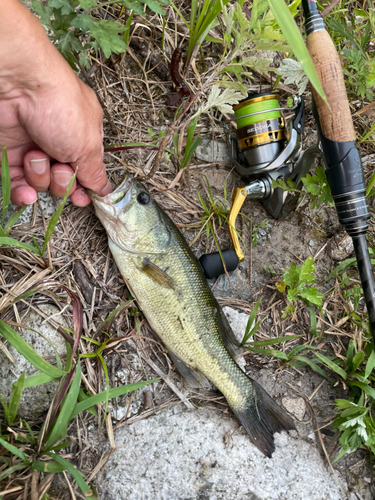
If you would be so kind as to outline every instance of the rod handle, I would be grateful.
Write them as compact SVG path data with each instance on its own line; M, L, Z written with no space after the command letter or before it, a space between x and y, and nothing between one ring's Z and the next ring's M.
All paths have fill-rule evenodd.
M355 134L349 105L339 56L333 42L325 29L310 33L307 37L306 44L325 94L329 107L326 104L313 88L312 90L318 113L322 132L325 137L333 141L342 142L355 141Z

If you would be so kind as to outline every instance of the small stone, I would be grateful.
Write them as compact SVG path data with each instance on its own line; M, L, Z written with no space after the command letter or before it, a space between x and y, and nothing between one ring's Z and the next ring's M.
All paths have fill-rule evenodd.
M306 410L306 406L305 402L303 398L284 397L282 400L282 403L285 409L297 419L297 420L302 421L304 417Z
M309 240L309 243L308 243L310 247L313 247L315 244L313 240Z
M195 156L200 160L208 162L231 162L231 156L227 147L226 143L221 139L217 139L213 140L208 137L203 137L195 152Z
M354 248L352 238L349 236L345 236L341 241L338 246L338 248L332 250L332 256L333 260L338 261L342 261L349 257L354 251Z

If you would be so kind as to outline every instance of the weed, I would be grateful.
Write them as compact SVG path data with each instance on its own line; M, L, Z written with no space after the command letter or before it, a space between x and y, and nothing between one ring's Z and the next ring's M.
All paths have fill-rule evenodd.
M32 5L33 9L40 17L41 23L48 28L48 36L75 71L78 64L89 68L89 57L92 50L96 52L100 48L107 59L113 53L117 54L125 52L129 35L129 31L132 20L132 13L124 24L105 19L96 19L90 14L103 7L114 6L118 5L122 6L119 17L123 14L124 8L143 16L145 4L152 12L164 15L161 5L168 4L168 0L111 0L107 1L95 0L49 0L45 3L33 0Z
M353 94L362 98L367 98L371 103L374 94L372 89L375 85L375 61L368 49L370 44L374 42L373 36L373 32L375 25L375 16L371 7L367 13L362 9L354 9L353 14L350 15L348 23L337 19L332 18L327 20L328 24L335 39L336 45L341 46L341 54L343 55L344 63L343 71L346 78L345 80L349 91Z
M283 179L272 181L272 188L280 188L291 193L305 194L307 193L310 199L310 207L313 209L320 208L324 203L328 206L333 206L334 203L330 189L326 176L324 167L316 167L314 175L308 174L303 178L301 179L306 191L300 190L291 179L287 179L286 183Z
M292 304L302 299L309 307L313 305L320 308L322 305L322 300L323 296L316 287L310 286L316 281L314 276L315 268L315 264L311 255L302 265L298 266L293 262L285 271L282 280L280 280L275 284L278 290L283 293L287 293L287 300L289 303L282 316L284 318L294 313L296 307Z

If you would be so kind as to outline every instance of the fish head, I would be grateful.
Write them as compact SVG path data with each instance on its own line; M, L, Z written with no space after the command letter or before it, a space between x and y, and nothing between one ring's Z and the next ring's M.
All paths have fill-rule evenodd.
M88 189L88 193L95 207L96 213L112 242L123 250L133 253L142 254L156 254L164 252L170 241L170 231L164 220L162 211L144 186L129 175L126 175L120 185L112 192L102 197Z

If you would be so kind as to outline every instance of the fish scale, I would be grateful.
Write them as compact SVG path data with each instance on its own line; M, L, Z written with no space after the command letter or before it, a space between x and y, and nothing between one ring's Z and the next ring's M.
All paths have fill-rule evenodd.
M292 419L270 397L262 387L244 373L232 357L238 344L217 301L211 291L197 261L179 230L151 197L143 185L127 177L114 192L102 198L90 192L98 216L109 235L109 247L124 280L150 325L165 345L180 372L190 384L196 387L202 384L201 373L222 392L235 414L247 431L252 442L269 457L274 450L273 432L295 428Z

